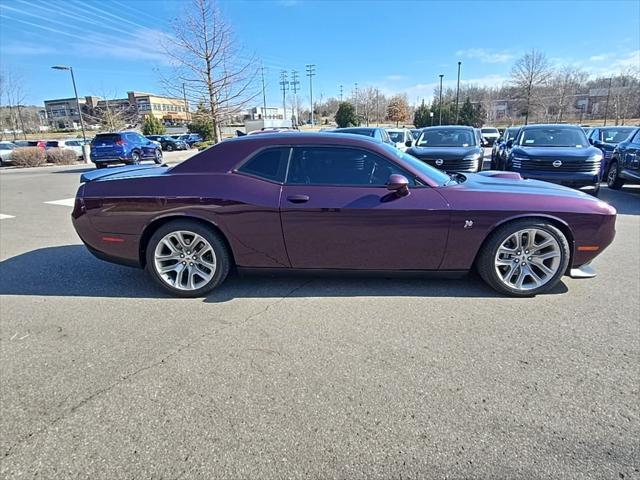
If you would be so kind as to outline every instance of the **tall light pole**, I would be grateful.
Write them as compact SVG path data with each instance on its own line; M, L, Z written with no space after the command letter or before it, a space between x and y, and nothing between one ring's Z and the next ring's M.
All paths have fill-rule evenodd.
M358 84L356 81L355 84L354 96L355 104L355 113L357 119L358 113Z
M314 126L314 113L313 98L312 79L315 74L315 64L306 64L306 74L309 78L310 99L311 113L311 125Z
M283 71L282 69L280 77L280 81L279 83L281 87L283 103L283 119L285 122L287 118L286 111L286 93L289 87L289 83L287 79L287 73L284 69Z
M610 77L609 80L607 96L605 107L604 124L605 127L607 124L607 120L609 103L611 90L612 81L612 77Z
M439 125L442 125L442 87L444 74L439 74L440 79L440 83L439 100Z
M73 85L77 108L81 126L83 137L84 142L86 143L86 136L83 118L76 86L73 70L71 66L57 65L50 68L57 70L66 70L70 71L71 76ZM87 161L89 159L84 159Z
M339 92L340 99L340 103L342 103L343 99L343 86L341 83L339 86L340 94Z
M460 83L461 61L458 61L457 81L456 98L456 107L455 122L456 126L458 124L459 106L459 99Z

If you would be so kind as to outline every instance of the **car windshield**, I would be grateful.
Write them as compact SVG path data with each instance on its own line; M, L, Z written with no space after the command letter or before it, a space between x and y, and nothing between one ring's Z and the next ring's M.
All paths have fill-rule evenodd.
M632 128L613 128L609 129L602 129L602 141L609 143L619 143L627 139L627 138L631 133L634 129Z
M465 129L429 129L423 131L417 142L417 147L467 147L475 144L474 135L472 131Z
M481 131L482 133L499 134L498 130L495 128L482 128Z
M382 144L382 147L390 154L432 180L441 186L447 184L451 179L451 177L443 171L439 170L396 148L387 144Z
M400 132L390 131L388 133L392 141L397 143L404 142L404 132Z
M587 143L585 133L579 128L534 128L524 130L523 134L520 141L520 145L534 147L584 147Z
M512 139L516 137L518 132L519 132L519 128L508 128L505 133L505 139L507 140Z

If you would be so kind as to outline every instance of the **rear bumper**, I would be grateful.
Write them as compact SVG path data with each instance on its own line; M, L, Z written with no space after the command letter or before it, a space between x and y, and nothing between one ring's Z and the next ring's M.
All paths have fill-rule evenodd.
M532 171L513 169L513 171L518 172L524 178L544 181L569 187L582 190L597 189L600 183L600 177L599 173L567 172L548 172Z

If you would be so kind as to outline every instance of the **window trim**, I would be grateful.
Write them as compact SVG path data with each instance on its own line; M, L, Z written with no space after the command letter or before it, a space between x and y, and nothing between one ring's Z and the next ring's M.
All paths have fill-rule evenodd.
M255 151L240 161L235 167L231 169L230 173L236 174L256 179L278 185L284 185L288 174L293 148L291 145L266 145ZM289 149L289 153L287 157L285 169L284 181L282 182L277 181L239 170L245 164L264 152L273 149Z
M424 185L424 181L414 174L410 172L388 157L377 152L358 146L348 146L319 144L300 144L292 146L287 167L284 184L286 186L292 186L329 187L346 187L369 188L376 189L385 188L385 184L381 186L375 185L349 184L318 184L312 183L308 184L288 183L289 172L292 161L294 149L299 148L342 148L354 150L359 150L382 158L394 165L400 170L407 179L412 179L415 184L409 188L416 188L425 187L432 188L428 185Z

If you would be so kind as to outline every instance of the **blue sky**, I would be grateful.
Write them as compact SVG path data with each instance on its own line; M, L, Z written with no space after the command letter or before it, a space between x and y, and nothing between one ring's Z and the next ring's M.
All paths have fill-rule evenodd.
M457 60L462 61L462 81L486 85L497 85L507 81L512 63L528 49L541 49L554 63L580 66L592 75L606 75L630 66L640 67L640 5L639 1L540 1L532 2L448 1L376 1L232 0L219 2L222 10L248 55L255 54L267 68L268 104L279 105L278 76L281 69L304 71L305 63L315 63L314 98L338 95L338 85L343 84L346 95L357 81L360 86L376 86L386 93L406 92L412 104L422 98L430 99L440 73L444 74L445 85L455 85ZM162 92L158 71L167 68L167 61L160 50L158 39L170 31L170 21L179 17L189 0L50 1L0 0L0 67L23 79L28 104L41 104L44 99L72 96L67 73L49 69L53 64L68 64L74 67L80 95L125 96L128 90ZM303 102L308 94L307 78L303 77Z

